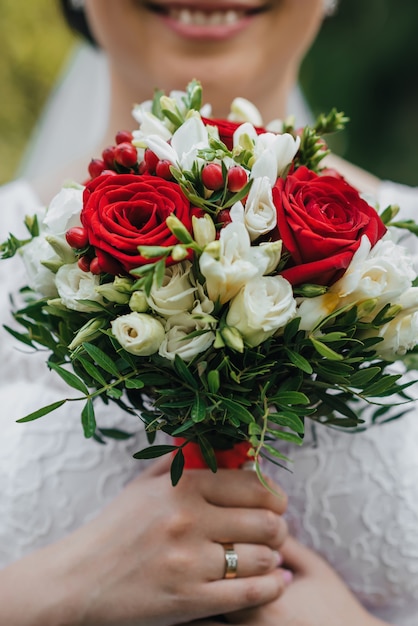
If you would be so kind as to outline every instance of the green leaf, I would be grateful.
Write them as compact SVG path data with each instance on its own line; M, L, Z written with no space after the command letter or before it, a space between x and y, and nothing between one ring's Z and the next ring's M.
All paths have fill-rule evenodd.
M140 451L136 452L133 456L133 458L138 459L150 459L162 456L169 453L173 452L179 448L173 445L156 445L154 446L148 447Z
M77 390L86 395L89 395L89 390L81 379L77 376L71 372L60 366L50 361L48 364L50 368L56 372L69 386Z
M134 434L130 433L114 428L100 428L99 431L103 436L117 440L126 440L132 437L133 435Z
M317 352L322 356L330 360L342 360L343 356L337 353L333 350L321 342L311 336L310 340Z
M304 405L308 405L310 401L308 397L304 393L296 391L279 391L272 399L272 403L279 405L297 405L301 404Z
M94 365L94 364L89 361L81 356L77 356L77 360L82 366L88 374L102 386L106 386L107 384L104 378L98 369Z
M177 436L193 428L194 424L193 420L188 420L185 422L171 433L172 436Z
M28 422L33 421L55 410L68 401L66 399L58 401L48 405L36 411L31 413L24 417L17 420L16 419L17 423L24 423Z
M396 381L400 379L402 375L386 375L363 391L366 395L370 397L377 396L384 394L393 387L395 386Z
M96 421L95 419L93 403L91 399L88 399L84 407L81 415L81 419L85 437L88 438L92 437L95 433L96 429Z
M36 347L30 338L28 334L20 333L11 328L6 325L4 325L5 330L10 334L16 339L24 344L36 349Z
M217 370L212 370L208 372L207 376L208 386L211 393L217 393L220 387L220 378L219 371Z
M303 438L296 434L281 430L277 429L272 429L268 428L267 431L275 437L279 439L293 443L299 446L303 444Z
M300 417L296 414L289 411L285 412L269 413L269 421L271 421L278 425L290 428L294 431L303 435L304 431L304 426L303 422Z
M221 404L228 412L233 414L236 417L242 422L248 424L255 421L253 415L243 406L237 402L230 399L217 396Z
M183 452L182 448L179 448L173 459L170 470L172 486L176 486L180 479L182 475L185 461Z
M198 389L198 383L188 368L185 362L176 354L174 361L174 365L175 369L180 377L189 385L194 389Z
M210 443L207 438L203 436L199 436L199 443L202 455L206 463L213 473L217 473L217 462L215 453L213 447Z
M198 423L204 421L206 417L206 405L202 396L197 392L195 398L191 411L191 415L193 422Z
M301 355L287 348L285 348L286 353L292 363L299 369L310 375L313 373L313 369L309 362Z
M145 386L143 381L139 379L126 379L125 382L125 387L128 389L141 389Z
M93 360L103 369L114 376L119 377L120 373L112 360L108 355L95 345L88 343L82 343L83 347Z
M362 388L374 378L378 376L381 372L381 368L376 366L377 367L370 367L364 368L356 372L350 377L349 381L349 385L358 388Z

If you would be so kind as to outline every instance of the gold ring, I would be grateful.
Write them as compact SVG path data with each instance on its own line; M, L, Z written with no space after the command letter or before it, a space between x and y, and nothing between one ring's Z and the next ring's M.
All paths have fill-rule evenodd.
M224 579L231 579L236 578L237 574L238 560L238 556L234 548L233 544L224 544L225 558L225 566Z

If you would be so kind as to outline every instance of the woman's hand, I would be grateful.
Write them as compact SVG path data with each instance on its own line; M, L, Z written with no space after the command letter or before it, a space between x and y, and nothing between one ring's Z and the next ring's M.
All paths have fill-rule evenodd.
M286 535L286 524L281 516L286 507L286 497L270 494L252 472L221 470L216 474L203 470L186 471L177 486L173 489L165 464L156 463L134 481L94 520L64 540L24 559L0 573L0 623L12 623L16 626L58 625L109 626L169 626L271 602L280 596L285 580L277 567L279 550ZM238 556L238 575L236 579L223 580L225 563L224 543L233 543Z
M288 536L281 550L284 560L284 567L288 568L294 572L294 578L280 598L265 606L227 616L228 623L245 626L384 626L385 623L370 615L359 603L348 588L328 564L316 554Z

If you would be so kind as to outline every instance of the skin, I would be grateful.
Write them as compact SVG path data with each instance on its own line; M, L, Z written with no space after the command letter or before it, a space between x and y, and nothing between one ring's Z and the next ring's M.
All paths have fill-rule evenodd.
M222 470L216 475L204 470L187 471L176 488L172 487L167 471L168 462L164 460L154 464L129 485L98 517L60 542L30 555L0 572L0 623L16 626L167 626L270 602L279 597L287 581L278 565L278 551L287 533L282 514L286 506L286 497L275 484L276 495L266 490L252 472ZM238 577L233 580L224 580L224 543L234 543L239 560Z
M23 626L74 626L168 626L176 624L221 624L211 615L227 614L230 623L255 626L377 626L383 624L365 612L332 570L318 556L294 542L283 545L286 532L282 517L286 497L276 498L258 485L256 477L244 472L223 472L220 492L218 478L203 470L189 473L173 491L166 473L157 464L152 471L140 476L97 519L60 543L20 561L0 574L0 622ZM264 8L245 30L228 39L216 42L185 39L166 27L142 0L86 0L86 13L96 39L109 56L111 77L111 104L109 126L96 151L70 170L48 177L49 187L41 183L36 188L47 202L65 177L84 181L88 160L114 141L117 130L133 128L130 112L132 104L149 98L156 86L167 91L184 88L189 80L196 77L203 83L205 101L212 103L214 117L226 117L233 97L240 95L254 101L266 121L284 116L289 90L296 84L300 62L320 28L323 16L323 0L229 0L228 5ZM223 550L221 542L233 542L239 554L239 577L235 580L223 580ZM339 169L360 189L372 192L377 181L357 169L338 163ZM277 550L284 551L285 566L295 571L294 581L284 590L287 581L277 563ZM25 605L15 589L26 588ZM210 6L224 6L223 0L210 0ZM189 0L195 7L204 2Z

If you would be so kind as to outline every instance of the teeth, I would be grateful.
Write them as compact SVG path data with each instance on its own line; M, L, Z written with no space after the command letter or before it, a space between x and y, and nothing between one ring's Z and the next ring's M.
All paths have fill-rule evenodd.
M191 10L187 8L183 8L181 9L174 9L169 12L169 16L174 19L185 25L208 26L233 25L243 17L243 12L232 10L224 11L218 11L207 13L200 11Z

